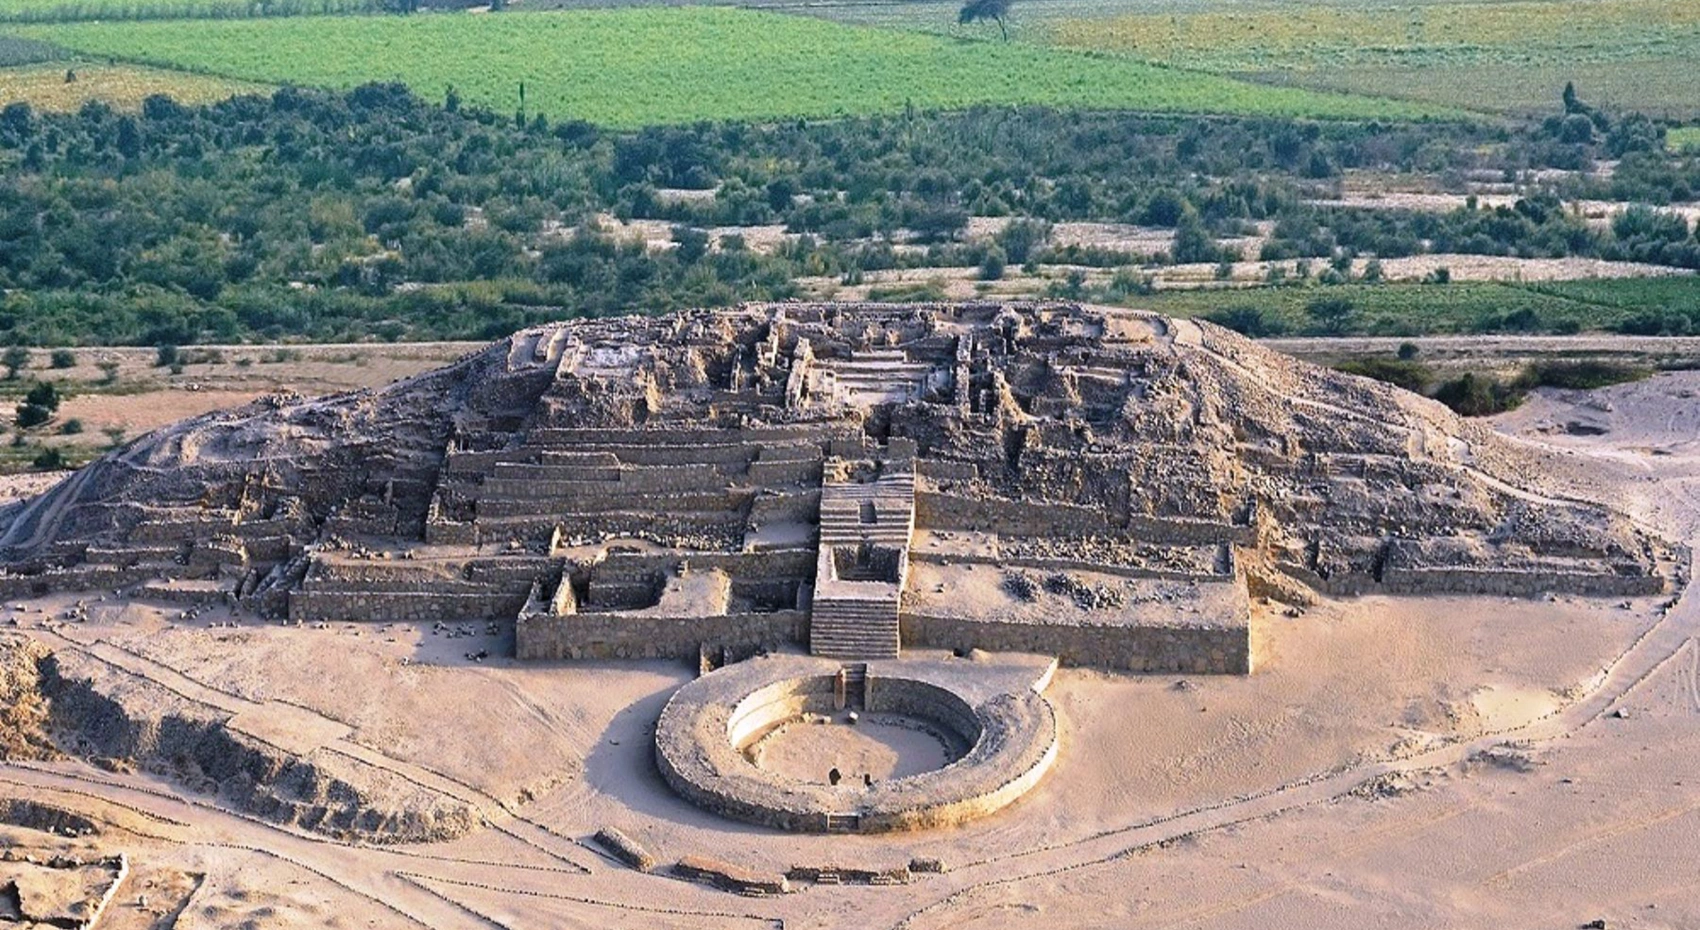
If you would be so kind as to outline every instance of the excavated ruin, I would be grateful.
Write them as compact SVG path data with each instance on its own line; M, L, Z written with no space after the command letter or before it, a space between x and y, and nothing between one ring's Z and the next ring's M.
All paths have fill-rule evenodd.
M1250 670L1249 603L1255 597L1447 593L1633 595L1663 590L1665 546L1607 508L1539 491L1540 461L1513 442L1393 387L1296 362L1210 324L1077 304L783 305L555 324L526 330L440 370L377 390L311 400L282 396L188 421L128 443L34 500L0 513L0 594L98 588L185 601L230 599L266 615L302 621L422 621L487 618L513 622L521 658L678 656L710 665L794 641L830 658L891 658L905 645L1042 652L1067 662L1143 670L1242 673Z

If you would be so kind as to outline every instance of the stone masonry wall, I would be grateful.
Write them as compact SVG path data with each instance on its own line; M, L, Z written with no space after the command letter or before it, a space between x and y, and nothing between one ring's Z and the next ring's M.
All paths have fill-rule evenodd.
M807 642L808 613L791 609L764 613L743 613L697 618L635 616L621 612L581 613L562 616L545 614L520 617L516 625L516 654L518 658L552 660L594 658L672 658L696 661L703 643L734 647L774 649L788 642Z
M1054 655L1065 665L1109 668L1140 672L1163 672L1204 674L1247 674L1252 670L1249 626L1100 626L1010 623L924 615L905 612L900 620L904 647L1023 652Z

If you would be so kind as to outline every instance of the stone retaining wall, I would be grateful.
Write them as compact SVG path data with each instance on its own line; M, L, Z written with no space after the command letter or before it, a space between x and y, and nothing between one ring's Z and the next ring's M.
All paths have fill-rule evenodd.
M298 590L290 593L288 612L290 621L407 622L459 621L509 618L516 615L525 602L527 592L446 593L439 591L383 592L362 590Z
M743 613L704 617L655 617L613 612L587 612L561 616L546 614L521 616L516 624L516 656L520 659L562 660L567 659L660 658L697 660L704 644L747 649L776 649L788 642L807 642L808 616L804 611L782 610L764 613Z
M1134 626L1098 626L1051 624L1029 624L923 615L905 611L900 620L904 647L1037 653L1056 656L1064 665L1118 669L1146 673L1247 674L1252 670L1249 625Z
M1281 572L1316 590L1335 597L1350 597L1370 595L1402 595L1435 596L1443 595L1531 597L1550 592L1595 597L1633 597L1661 594L1667 589L1667 580L1660 574L1634 575L1612 575L1596 573L1455 568L1417 569L1387 568L1379 582L1370 574L1359 572L1335 574L1325 578L1304 567L1283 561L1275 564Z
M1149 543L1196 545L1229 543L1243 546L1255 542L1256 527L1197 519L1161 518L1133 515L1122 525L1112 525L1101 508L1044 501L1032 503L998 498L966 497L918 487L915 494L916 525L923 528L974 531L994 531L1007 536L1110 536L1125 535Z

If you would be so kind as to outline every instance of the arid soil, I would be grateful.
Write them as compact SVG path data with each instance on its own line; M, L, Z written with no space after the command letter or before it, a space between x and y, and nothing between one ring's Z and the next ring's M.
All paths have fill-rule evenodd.
M55 381L69 396L57 412L55 428L75 419L82 425L79 433L51 436L50 444L96 448L208 411L236 407L267 394L283 391L314 395L378 386L434 368L477 348L483 344L449 343L321 345L292 347L214 346L182 350L180 368L159 365L158 350L139 348L88 348L73 350L76 365L61 369L48 368L49 352L39 349L19 377Z
M86 622L56 620L76 598L65 595L0 612L0 620L50 648L231 715L231 726L300 748L330 742L422 790L441 792L478 808L488 825L448 842L372 847L239 814L186 783L64 760L0 764L0 800L28 799L85 815L99 830L75 842L106 853L126 852L137 871L121 891L107 917L113 927L1058 927L1573 927L1600 918L1613 927L1691 927L1700 923L1693 866L1700 858L1700 601L1464 598L1334 600L1297 614L1260 604L1257 672L1247 677L1136 676L1063 669L1048 693L1061 713L1063 752L1046 782L1010 809L960 830L877 837L787 835L724 821L674 798L655 773L649 736L663 701L693 670L669 663L520 664L505 658L505 635L482 626L267 625L211 609L186 622L179 606L91 601ZM1560 450L1551 491L1607 499L1674 540L1700 537L1700 373L1678 373L1586 394L1545 393L1498 422L1501 430ZM771 874L797 866L888 867L929 856L947 869L898 886L807 885L784 897L748 898L618 866L587 842L601 827L616 826L666 863L699 854ZM45 848L69 840L36 829L4 827L6 842Z

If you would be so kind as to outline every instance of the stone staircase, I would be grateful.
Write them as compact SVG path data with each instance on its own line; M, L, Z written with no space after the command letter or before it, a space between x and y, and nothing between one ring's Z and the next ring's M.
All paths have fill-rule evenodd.
M811 615L810 646L812 654L834 658L897 658L899 651L898 598L894 596L877 600L859 600L847 598L815 598Z
M907 556L914 525L914 472L894 471L869 482L829 481L822 485L817 581L812 601L810 647L812 654L835 658L896 658L900 650L899 607L907 573ZM883 566L839 564L839 552L869 552L876 548L883 551Z

